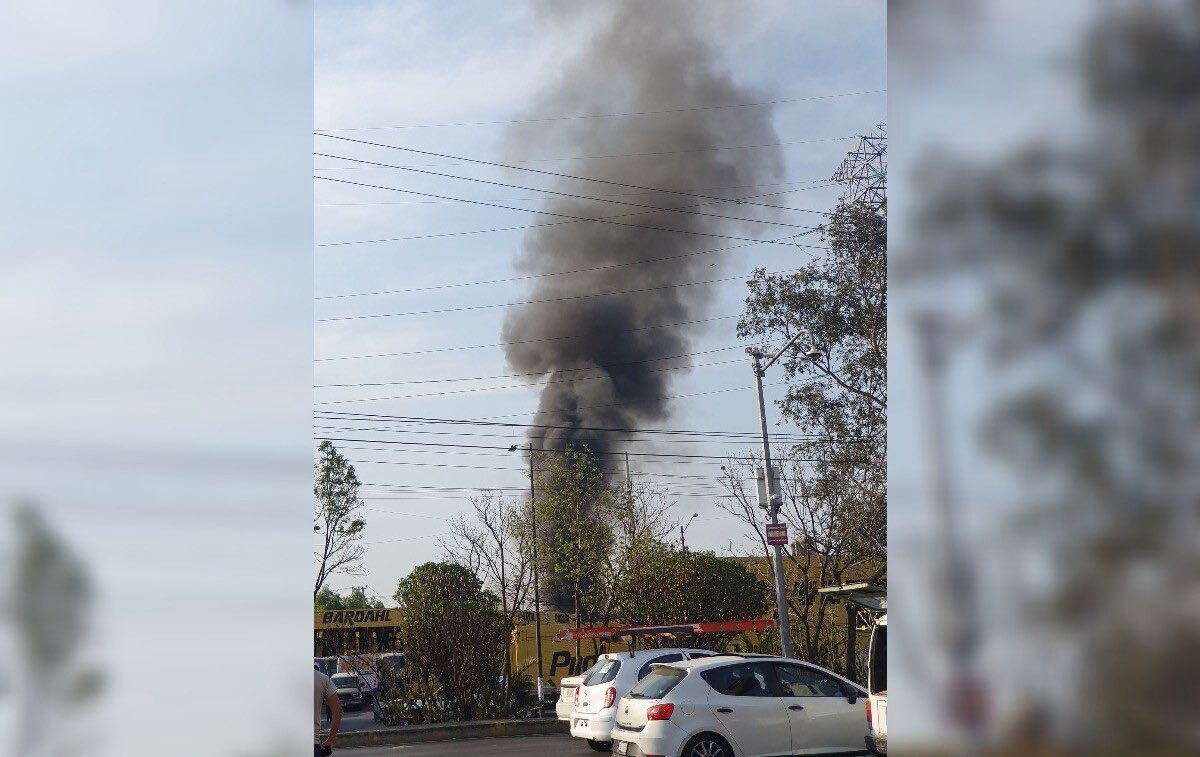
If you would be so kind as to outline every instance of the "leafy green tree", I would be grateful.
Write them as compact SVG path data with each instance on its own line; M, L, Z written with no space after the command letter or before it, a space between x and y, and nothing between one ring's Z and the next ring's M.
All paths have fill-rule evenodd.
M650 625L759 619L768 613L768 587L741 562L716 556L713 552L679 552L661 543L642 548L629 556L629 563L614 589L614 614L627 624ZM722 650L732 637L706 636L697 639L694 643Z
M322 533L322 541L313 593L315 603L326 580L336 573L355 575L361 574L361 561L366 551L360 542L366 523L359 515L363 503L358 495L359 483L354 469L330 441L322 441L318 448L320 456L315 465L316 481L314 487L315 517Z
M793 448L791 456L811 462L796 472L804 477L798 489L810 497L836 497L841 518L837 540L846 547L881 559L886 555L887 306L887 241L886 208L844 201L833 212L822 234L831 251L792 274L774 274L758 269L751 280L746 310L738 326L739 337L777 344L790 338L801 329L808 329L822 357L812 362L795 353L782 362L788 390L780 405L783 416L813 438Z
M329 587L323 587L317 596L314 605L316 610L346 610L369 609L384 609L384 603L366 596L365 587L353 587L348 594L344 596Z
M585 616L602 606L599 586L604 558L612 549L616 539L613 527L615 511L621 496L608 482L597 458L585 446L578 449L569 446L561 451L535 451L535 481L539 560L545 598L563 609L579 609Z
M8 571L0 576L0 634L12 639L12 671L17 674L6 681L18 695L15 737L15 754L42 754L54 751L53 738L55 725L61 726L75 710L91 703L104 687L104 674L84 657L95 593L85 565L33 505L21 505L13 510L11 553L6 554Z
M401 647L406 655L406 666L402 675L403 686L413 701L420 701L420 707L411 709L407 719L411 722L462 721L501 716L506 708L500 675L509 642L508 620L499 608L499 596L484 589L482 581L468 568L449 562L424 563L399 582L395 597L405 615L400 634Z

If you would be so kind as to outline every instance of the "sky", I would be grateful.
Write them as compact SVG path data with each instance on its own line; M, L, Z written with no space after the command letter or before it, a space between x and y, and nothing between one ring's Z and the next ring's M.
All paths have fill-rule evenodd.
M8 163L0 187L5 274L0 282L0 338L6 361L0 381L0 540L10 530L9 505L32 503L85 570L94 593L80 661L99 666L106 683L95 717L81 722L60 708L51 717L61 754L173 755L260 754L265 742L292 754L304 745L303 688L311 645L308 538L311 323L311 8L303 2L156 3L121 0L107 4L6 5L0 12L5 41L0 52L0 96L18 117L0 125ZM213 661L246 656L253 649L256 687L253 708L243 707ZM5 655L0 662L0 721L13 702L13 667L20 657Z
M428 238L433 235L521 226L537 221L532 214L318 180L315 187L315 377L317 410L460 419L493 418L530 423L538 390L515 379L328 388L322 384L422 382L512 373L498 345L505 308L333 321L322 319L504 304L526 298L529 281L463 284L513 278L523 230ZM487 161L525 160L544 169L569 172L572 163L560 147L514 154L506 141L508 119L573 116L536 111L533 102L553 82L589 27L549 35L527 3L469 2L451 4L358 2L317 4L315 118L318 132ZM764 94L760 101L863 94L773 105L773 128L783 146L786 175L771 201L797 208L828 210L840 192L825 183L859 135L886 119L886 17L883 3L765 2L743 4L715 43L732 78ZM468 493L421 489L402 494L380 492L380 484L461 489L525 487L525 459L506 447L525 442L521 428L489 428L490 438L418 433L432 428L418 425L370 434L338 432L338 425L318 420L316 436L403 440L411 444L338 443L365 485L366 575L331 578L335 589L363 585L375 596L389 600L399 579L419 563L440 558L448 518L469 508ZM317 137L315 161L317 176L535 209L539 193L356 164L349 157L543 188L555 187L545 176L519 175L486 166ZM672 417L659 428L752 432L758 428L752 374L734 330L736 317L710 322L693 351L722 350L696 360L710 364L672 375ZM718 476L720 463L676 465L634 459L633 477L665 486L677 520L700 514L687 531L688 547L728 553L749 549L743 528L716 506L717 480L690 479L685 492L675 474ZM735 279L711 286L707 317L737 316L747 291L740 277L757 267L783 271L808 263L814 251L753 244L731 252L719 276ZM700 444L710 456L743 453L746 445ZM350 299L334 295L447 286L452 287ZM493 445L497 449L428 448L420 441ZM602 119L604 127L619 131L630 118L679 118L677 114ZM769 404L781 396L781 389L769 374L766 389ZM663 109L731 103L663 102ZM363 244L337 243L419 236L427 238ZM398 352L423 354L361 358Z

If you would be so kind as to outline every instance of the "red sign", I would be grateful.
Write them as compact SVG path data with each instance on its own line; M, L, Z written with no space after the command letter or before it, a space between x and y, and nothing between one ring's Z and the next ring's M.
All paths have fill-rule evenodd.
M775 619L687 623L679 625L581 628L577 629L571 628L560 630L555 636L556 641L566 641L578 639L611 639L636 636L719 633L759 632L777 629L779 622Z
M784 546L788 544L787 524L766 524L766 536L767 544L773 546Z

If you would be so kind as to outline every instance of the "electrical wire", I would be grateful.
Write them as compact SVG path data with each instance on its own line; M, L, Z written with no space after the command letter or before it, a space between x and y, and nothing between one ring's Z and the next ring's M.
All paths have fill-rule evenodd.
M811 229L813 226L777 221L723 215L690 210L696 205L677 208L649 205L622 200L570 193L557 190L530 187L492 180L457 175L355 158L324 153L314 153L316 156L342 160L374 166L408 171L414 173L527 191L535 191L558 197L622 205L657 212L673 212L740 222L760 223L806 229ZM746 200L735 198L720 198L703 204L727 203L746 204ZM789 209L795 211L828 216L830 212L805 209Z
M373 382L315 384L313 388L340 388L370 386L386 386L416 384L429 384L514 378L540 377L548 374L557 375L570 372L601 370L608 368L642 364L693 357L743 348L740 344L732 346L665 357L608 363L572 368L562 368L546 371L522 373L498 374L486 376Z
M383 143L374 142L329 134L317 134L323 137L361 144L444 158L472 163L569 179L579 181L583 181L659 193L685 196L714 201L724 201L729 199L685 191L646 186L544 170L494 161L489 161ZM827 214L828 212L807 210L756 202L745 201L741 203L782 210ZM316 177L331 180L330 177Z
M418 316L501 308L623 295L694 286L708 285L733 281L746 281L752 273L702 281L678 283L609 292L590 293L552 298L466 306L395 313L371 314L323 318L315 319L317 323L384 318ZM804 269L788 269L771 273L771 275L781 275L798 272Z
M591 334L574 334L555 337L550 337L528 340L523 340L483 345L458 346L389 353L379 353L363 355L341 356L334 356L314 359L318 362L357 359L407 356L499 347L583 338L591 338ZM612 331L608 333L632 333L641 331L704 323L741 317L740 313L731 315L641 327L633 329Z

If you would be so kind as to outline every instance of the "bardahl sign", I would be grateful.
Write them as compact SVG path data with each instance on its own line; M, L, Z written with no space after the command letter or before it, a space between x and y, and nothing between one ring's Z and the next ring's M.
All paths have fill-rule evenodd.
M400 624L400 610L393 608L385 609L371 609L316 611L314 628L318 630L340 628L361 628L395 626Z
M779 524L766 524L766 536L767 544L773 546L785 546L788 542L787 526L784 522Z

